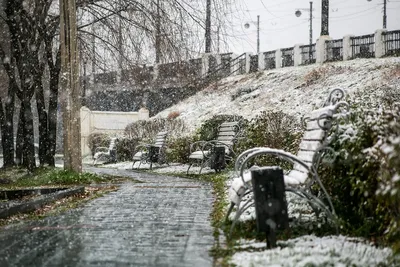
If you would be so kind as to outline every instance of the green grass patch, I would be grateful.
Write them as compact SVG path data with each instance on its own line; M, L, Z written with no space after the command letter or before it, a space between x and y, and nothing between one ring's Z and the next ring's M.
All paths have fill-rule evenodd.
M127 178L107 175L99 175L91 173L80 173L54 168L41 167L36 169L33 173L27 173L25 169L15 168L0 171L0 180L2 183L0 189L25 188L47 186L45 187L54 186L84 185L100 183L115 183L127 180Z

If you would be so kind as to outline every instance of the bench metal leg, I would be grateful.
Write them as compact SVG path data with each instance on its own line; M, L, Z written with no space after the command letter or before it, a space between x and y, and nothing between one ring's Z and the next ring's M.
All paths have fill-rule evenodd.
M194 163L190 163L188 169L187 170L187 174L189 174L189 170L193 164Z
M268 249L275 248L276 246L276 235L275 231L271 228L269 228L269 229L266 233L267 247Z

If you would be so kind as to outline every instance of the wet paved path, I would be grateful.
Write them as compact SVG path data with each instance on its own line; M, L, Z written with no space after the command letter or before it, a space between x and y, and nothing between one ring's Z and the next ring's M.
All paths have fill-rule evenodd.
M178 266L212 266L212 259L209 255L209 250L213 244L212 229L209 216L212 206L213 198L211 186L205 183L174 177L170 177L127 171L88 168L87 171L92 171L117 174L121 176L130 176L145 183L126 183L117 191L91 201L81 208L69 211L61 215L30 223L6 228L0 231L0 266Z

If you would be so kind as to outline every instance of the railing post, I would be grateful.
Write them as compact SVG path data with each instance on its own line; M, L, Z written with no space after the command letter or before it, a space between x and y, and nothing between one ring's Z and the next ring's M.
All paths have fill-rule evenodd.
M153 68L154 75L153 76L153 81L157 81L155 80L159 79L159 68L160 64L155 64Z
M206 53L202 55L202 69L201 73L203 77L208 74L209 68L209 56L211 55Z
M294 66L298 66L302 64L303 63L302 60L302 55L301 51L302 53L300 46L303 44L296 44L294 47L293 54Z
M347 35L343 37L343 61L349 60L354 56L353 54L353 50L351 45L352 43L352 39L353 35Z
M322 64L323 63L324 63L327 57L327 51L325 47L325 44L327 40L331 40L332 39L328 36L319 36L321 37L317 39L316 44L316 63Z
M250 57L252 54L251 52L246 52L245 55L245 73L249 73L250 71L251 60Z
M264 52L260 52L258 55L258 70L261 71L265 70L265 56Z
M275 68L277 69L282 68L282 53L281 49L277 49L275 53Z
M385 54L385 45L383 33L387 31L385 30L380 29L375 32L375 58L380 58L384 56Z
M239 59L237 59L234 61L233 59L237 58L239 56L236 54L232 53L231 57L230 68L230 72L234 75L238 75L238 71L240 67L237 61Z

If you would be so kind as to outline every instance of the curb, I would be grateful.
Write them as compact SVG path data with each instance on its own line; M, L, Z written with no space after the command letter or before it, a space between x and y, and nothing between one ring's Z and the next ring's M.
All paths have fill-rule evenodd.
M27 213L38 209L51 202L53 202L58 199L73 195L75 194L84 193L85 187L81 186L82 187L77 187L59 191L54 193L46 194L27 202L23 203L19 203L13 204L0 210L0 219L4 219L10 216L14 215L18 213Z

